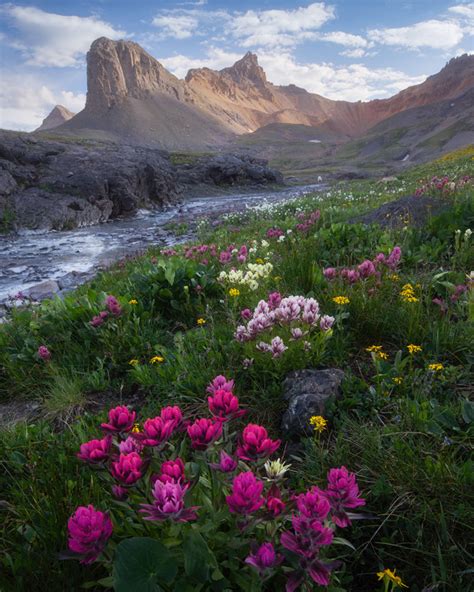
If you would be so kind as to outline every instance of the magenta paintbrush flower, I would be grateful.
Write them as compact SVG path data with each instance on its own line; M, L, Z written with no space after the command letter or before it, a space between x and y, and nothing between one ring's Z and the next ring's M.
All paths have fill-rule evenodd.
M108 416L108 423L102 423L101 428L107 431L114 432L129 432L133 428L135 421L136 413L131 411L125 406L117 406L109 411Z
M88 442L81 444L80 451L77 455L79 459L93 464L100 463L108 459L110 452L112 440L110 436L107 436L102 439L94 439Z
M315 519L323 522L329 513L330 509L330 504L324 492L314 486L312 489L303 494L300 494L296 499L297 507L302 516L313 520Z
M121 306L118 301L114 296L110 295L106 297L106 307L111 314L115 316L119 316L121 314L122 310Z
M271 440L268 436L267 430L263 427L255 424L248 424L243 431L241 444L239 446L237 450L237 455L244 460L255 460L268 457L276 451L280 445L281 441L279 440Z
M226 421L243 416L246 412L245 410L239 409L239 399L229 391L221 389L215 391L214 395L208 397L208 401L209 409L214 416L224 421Z
M69 541L68 540L70 550L83 556L81 563L88 564L96 560L103 550L108 540L112 534L113 528L112 523L108 515L96 509L91 505L86 507L82 506L77 508L75 512L69 519L68 523Z
M238 463L235 459L224 451L220 451L220 456L219 463L210 463L210 467L215 470L217 470L224 473L228 473L234 471L237 467Z
M189 485L170 481L165 483L158 479L153 485L152 494L154 499L153 504L142 504L140 512L146 515L144 520L155 520L162 521L168 519L178 522L186 522L197 518L196 513L197 507L185 508L184 498Z
M39 346L39 347L37 351L39 357L44 361L49 361L51 358L51 353L48 348L44 345Z
M276 553L272 543L267 542L262 544L256 551L248 556L245 560L246 563L256 568L260 575L263 575L266 571L275 567L282 563L283 559L281 555Z
M127 454L120 454L119 460L111 463L111 473L114 478L124 485L132 485L138 481L141 477L143 472L144 464L143 460L138 453L134 452Z
M227 496L226 499L230 512L247 515L256 512L263 505L265 500L262 497L263 487L263 483L255 477L255 475L250 471L241 473L234 478L231 495Z
M326 495L331 506L332 519L337 526L344 528L351 525L351 521L345 510L346 508L353 509L365 505L365 500L359 497L359 489L357 484L355 475L347 470L345 466L338 468L332 468L328 473L328 487Z
M168 440L174 431L176 425L174 420L163 420L161 416L156 416L158 417L146 419L143 425L143 431L135 433L134 437L140 440L145 446L159 446Z
M158 479L164 483L171 482L175 483L178 482L185 482L185 477L184 470L185 468L184 463L181 458L178 458L174 460L169 460L162 463L161 468L161 472Z
M180 427L183 421L183 415L181 410L179 406L167 406L162 409L160 415L163 421L168 422L174 422L174 430Z
M195 422L187 427L187 431L191 441L192 448L196 450L205 450L221 436L222 432L222 421L215 421L205 418L195 420Z
M133 452L141 453L144 447L143 443L138 440L132 436L128 436L125 440L119 443L119 449L120 453L127 454Z
M208 386L206 390L209 394L214 395L217 390L223 390L233 392L234 384L234 380L228 380L224 375L217 375Z

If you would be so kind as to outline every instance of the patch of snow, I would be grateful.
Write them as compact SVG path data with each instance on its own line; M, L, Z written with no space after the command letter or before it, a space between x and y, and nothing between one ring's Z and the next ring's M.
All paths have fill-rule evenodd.
M308 141L311 143L321 143L321 140L317 139L313 139Z
M408 160L409 160L410 154L409 156L408 152L402 160L402 162L404 162Z

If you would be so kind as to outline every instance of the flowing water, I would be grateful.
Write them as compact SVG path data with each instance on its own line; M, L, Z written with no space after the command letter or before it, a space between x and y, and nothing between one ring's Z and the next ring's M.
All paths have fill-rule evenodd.
M48 280L56 280L61 288L71 288L93 275L97 270L102 269L123 257L140 251L152 244L170 245L185 239L177 236L166 227L172 222L194 223L197 219L209 217L215 219L225 213L239 211L266 203L276 203L293 199L322 188L321 184L296 187L270 192L225 195L221 197L203 197L189 199L168 209L157 211L139 211L134 218L116 219L105 224L65 231L26 231L14 236L0 236L0 303L7 301L9 297ZM188 233L185 238L192 238Z

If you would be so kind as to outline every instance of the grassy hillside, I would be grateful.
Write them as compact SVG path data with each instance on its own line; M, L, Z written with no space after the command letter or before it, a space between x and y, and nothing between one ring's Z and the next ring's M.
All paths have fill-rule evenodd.
M470 228L474 227L473 145L383 183L363 181L335 185L327 191L276 206L265 205L225 217L217 227L202 220L196 244L127 259L64 298L13 310L10 321L0 326L0 396L3 424L0 434L1 590L61 592L80 589L151 590L281 590L299 556L283 545L278 528L291 529L289 516L296 511L288 493L284 513L272 518L262 508L236 520L228 511L223 495L230 492L232 478L209 470L208 459L216 460L214 449L193 453L181 431L158 453L146 449L147 474L156 470L157 459L185 457L187 478L193 483L186 504L199 506L196 519L184 524L172 521L144 522L137 512L138 503L150 496L146 480L127 487L128 500L112 498L110 491L114 478L76 458L81 443L100 437L98 425L106 420L108 410L122 403L138 412L136 432L143 433L145 417L156 417L164 405L179 405L187 419L208 416L206 386L219 374L235 381L234 391L248 414L225 424L223 439L238 438L248 422L265 425L273 441L282 436L279 423L285 407L282 383L289 370L316 367L343 369L342 396L324 409L323 421L298 444L284 441L274 455L293 465L278 486L284 492L324 485L328 469L344 466L355 475L365 504L365 519L355 521L330 548L320 551L325 560L335 560L329 591L397 590L396 581L382 571L395 570L412 592L472 590L473 460L472 344L474 337L473 248ZM301 340L284 321L261 333L257 340L238 341L235 332L262 299L275 303L276 291L283 297L298 296L317 299L321 314L335 318L332 329L306 327L307 335ZM109 513L115 531L99 561L86 565L66 558L68 518L77 507L89 504ZM354 217L415 191L444 204L443 213L415 229L407 216L396 230L350 223ZM281 554L284 566L259 576L245 560L252 543L270 540ZM131 556L135 583L124 585L120 542L138 536L158 540L151 555ZM256 345L281 335L287 350L270 353ZM240 460L238 470L264 474L263 461ZM27 418L17 423L6 419L27 410ZM322 590L307 574L307 590Z

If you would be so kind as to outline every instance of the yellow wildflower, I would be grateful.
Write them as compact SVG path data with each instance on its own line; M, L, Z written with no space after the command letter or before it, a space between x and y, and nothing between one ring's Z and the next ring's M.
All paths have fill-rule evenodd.
M236 288L230 288L229 291L229 295L232 297L238 297L240 294L240 290Z
M396 576L396 569L392 570L387 568L382 571L377 573L379 580L384 580L384 582L394 582L397 586L401 587L408 588L408 586L404 584L400 576Z
M132 359L128 362L129 364L130 365L134 367L138 365L139 364L139 360L137 359Z
M164 362L164 357L163 357L159 355L154 355L150 360L150 362L151 364L162 363Z
M410 354L413 354L418 353L422 351L422 347L418 345L412 344L407 345L407 347Z
M133 433L139 433L140 431L140 427L138 423L135 423L133 426L132 430L130 431Z
M378 352L382 351L382 346L380 345L372 345L366 348L367 353L368 352Z
M345 305L350 303L350 301L348 297L344 296L337 296L332 299L337 305Z
M375 354L377 358L384 360L388 360L389 357L387 353L383 352L378 352Z
M397 377L392 378L392 380L395 384L399 385L403 382L403 378L401 376L397 376Z
M400 280L399 275L394 273L394 274L389 275L389 279L395 282Z
M264 260L261 258L256 258L255 262L260 265L263 265L264 264Z
M128 304L133 305L137 305L138 303L139 302L135 299L130 299L132 300L129 300Z
M309 423L313 426L315 431L320 433L324 431L327 427L327 420L321 416L312 416L310 419Z
M412 285L408 283L403 286L401 292L400 290L400 295L403 301L412 303L414 302L418 302L419 299L416 297L414 289Z
M373 345L366 348L366 352L373 353L375 357L379 359L386 360L389 358L388 354L382 351L382 346L380 345Z
M444 368L443 364L441 363L432 363L428 365L428 369L434 372L442 371Z
M197 319L197 324L200 326L202 326L206 324L206 320L202 317Z

